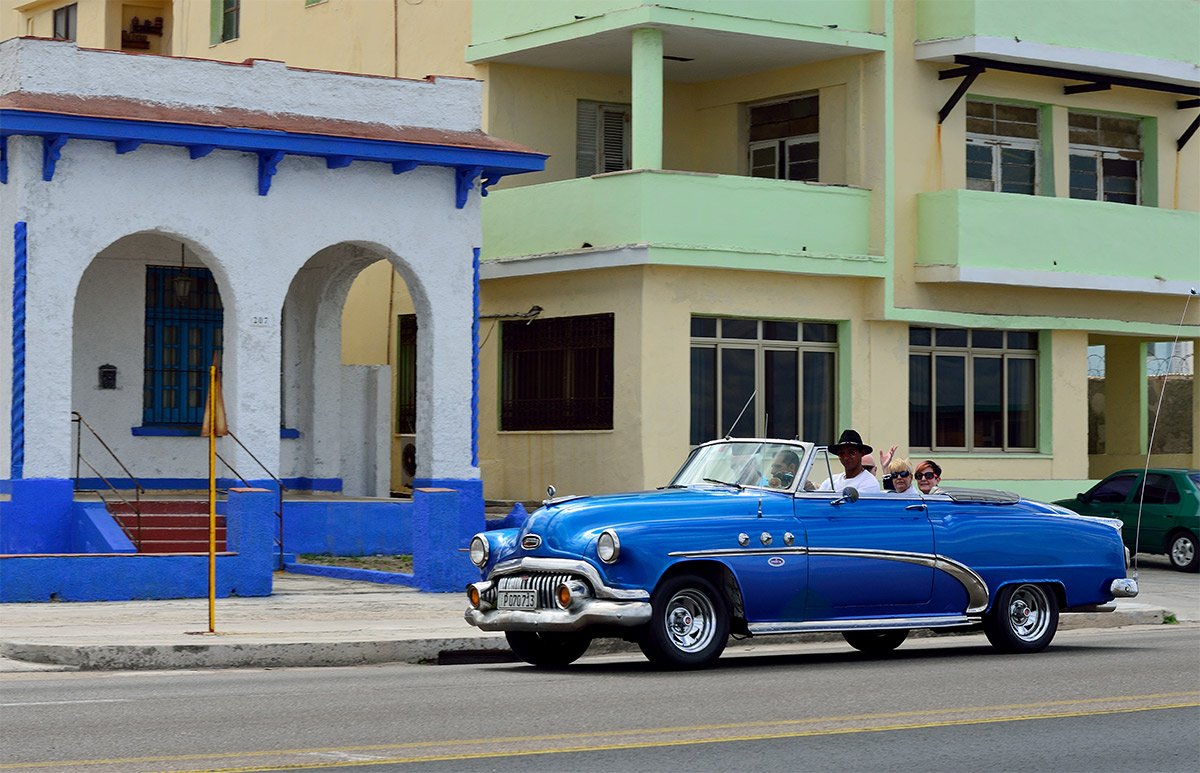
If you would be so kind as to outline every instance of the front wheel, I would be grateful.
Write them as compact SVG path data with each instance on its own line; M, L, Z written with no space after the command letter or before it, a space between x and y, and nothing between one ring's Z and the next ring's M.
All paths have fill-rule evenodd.
M641 650L651 662L659 666L678 669L706 667L713 664L724 650L728 639L730 622L725 599L710 582L698 576L682 575L664 581L653 595L651 620L639 640Z
M984 615L983 622L984 631L991 644L1002 653L1034 653L1046 648L1056 633L1058 622L1058 602L1053 592L1042 586L1031 584L1006 585L999 591L991 609Z
M878 654L889 652L895 649L907 638L909 631L904 629L898 630L864 631L844 631L842 635L850 646L865 653Z
M583 655L590 646L591 638L580 633L554 633L519 631L507 631L505 635L511 650L522 661L541 668L562 668L572 663Z
M1169 540L1167 554L1172 567L1178 571L1191 572L1200 571L1200 556L1197 552L1197 537L1189 531L1184 530L1173 534Z

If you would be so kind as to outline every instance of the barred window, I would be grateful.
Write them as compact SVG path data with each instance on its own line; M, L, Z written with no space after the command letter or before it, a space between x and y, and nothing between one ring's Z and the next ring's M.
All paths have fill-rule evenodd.
M415 314L398 315L397 322L396 379L396 432L400 434L415 434L417 379L417 319Z
M611 429L613 425L613 352L614 316L610 314L504 322L501 329L502 371L500 429L506 431Z
M143 425L150 426L200 427L208 390L210 364L220 365L223 343L223 308L215 280L207 268L146 266Z
M1037 446L1038 345L1036 332L975 329L911 327L909 367L909 444L911 448L937 450L991 451L1005 450L1033 451Z
M831 323L729 318L692 317L691 324L691 404L690 443L696 445L728 434L737 437L796 438L824 444L833 437L836 402L837 325Z

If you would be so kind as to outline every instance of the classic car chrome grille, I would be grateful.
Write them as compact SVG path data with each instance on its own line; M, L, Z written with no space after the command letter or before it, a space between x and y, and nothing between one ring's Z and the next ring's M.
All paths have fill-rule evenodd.
M571 579L584 579L575 575L565 574L537 573L524 573L504 576L497 578L495 586L497 590L537 590L538 608L550 608L555 606L554 593L560 584Z

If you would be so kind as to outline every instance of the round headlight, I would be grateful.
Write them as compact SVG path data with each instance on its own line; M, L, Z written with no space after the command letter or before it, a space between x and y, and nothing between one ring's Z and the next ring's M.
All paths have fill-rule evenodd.
M597 544L597 555L602 562L610 564L618 560L620 553L620 542L615 532L611 530L605 530L600 534Z
M477 535L471 540L469 553L470 561L476 566L481 568L487 563L489 555L489 543L483 535Z

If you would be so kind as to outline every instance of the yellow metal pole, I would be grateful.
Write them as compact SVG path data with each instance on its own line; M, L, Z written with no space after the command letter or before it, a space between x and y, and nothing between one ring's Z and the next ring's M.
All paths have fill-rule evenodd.
M216 488L215 484L216 392L216 365L210 365L210 382L208 395L210 420L208 433L209 439L209 550L208 565L209 595L209 633L215 633L216 557Z

